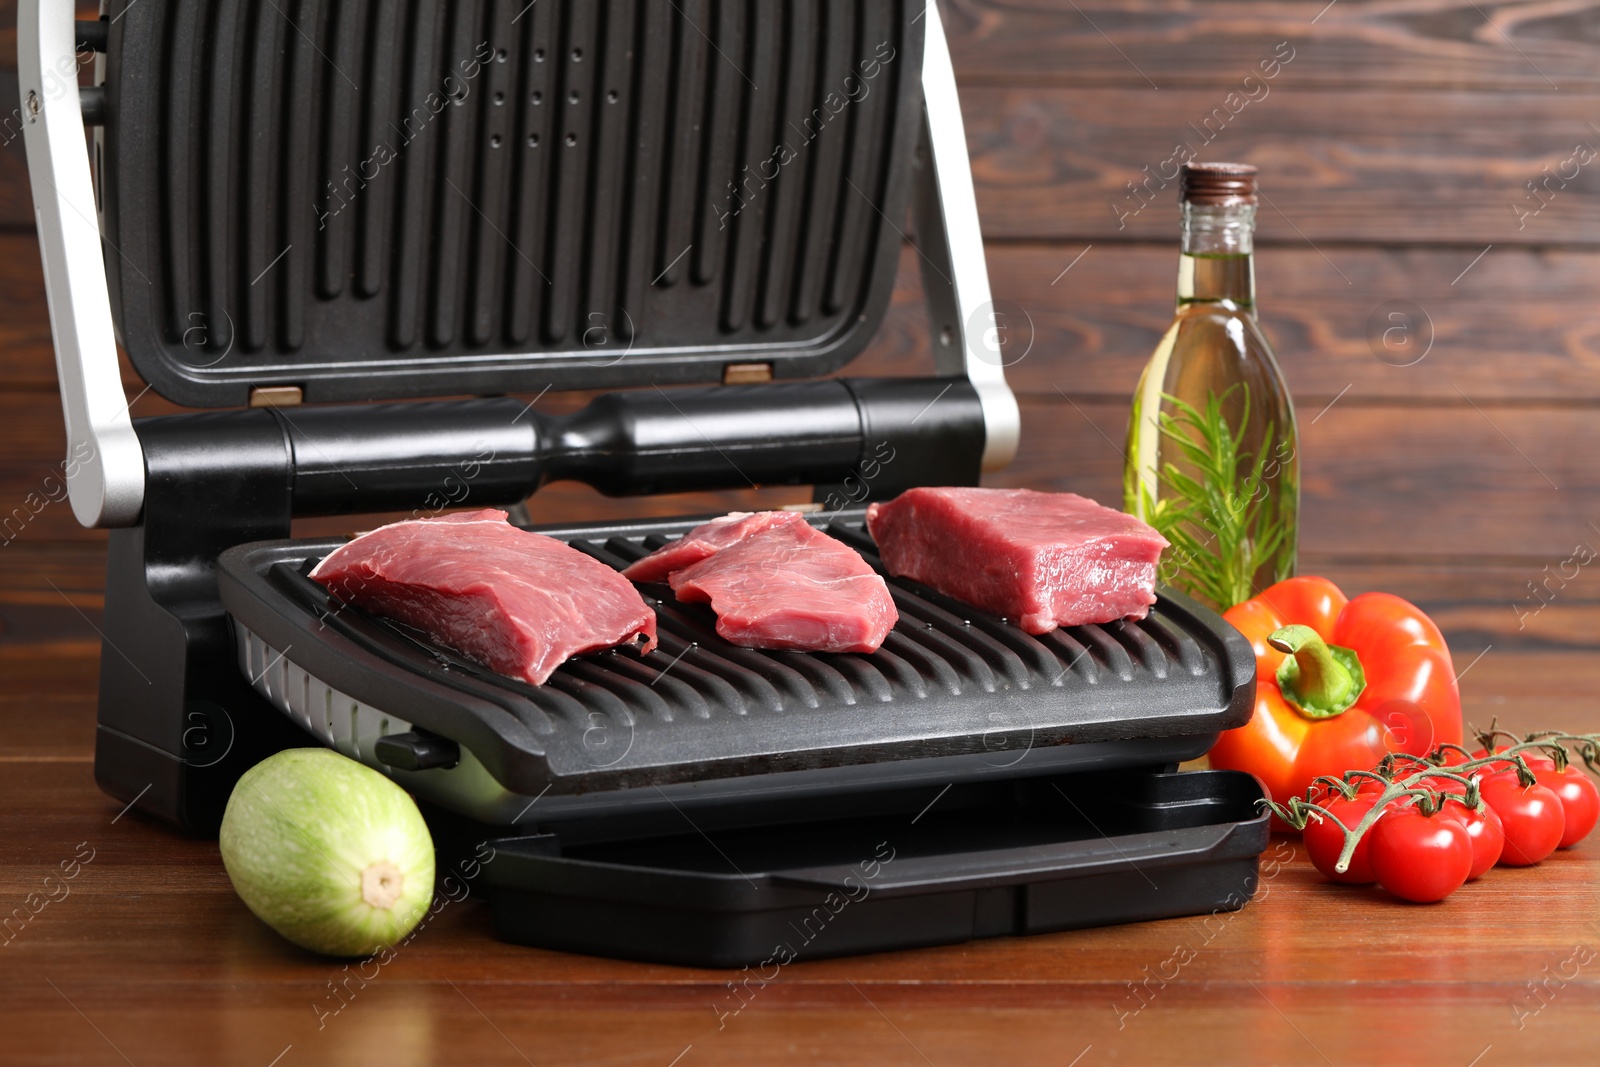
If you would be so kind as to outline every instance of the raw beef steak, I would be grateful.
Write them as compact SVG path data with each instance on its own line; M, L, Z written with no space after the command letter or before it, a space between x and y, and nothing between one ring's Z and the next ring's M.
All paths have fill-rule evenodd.
M1028 633L1041 634L1062 626L1109 622L1122 617L1143 618L1153 603L1157 560L1168 542L1145 522L1077 495L1026 489L913 488L892 501L868 506L867 524L890 574L908 577L983 610L1015 620Z
M899 617L885 582L856 551L802 521L776 524L670 575L670 584L681 602L709 601L718 618L716 631L729 642L745 647L808 651L869 653L877 650Z
M775 526L805 523L799 513L779 511L766 511L754 513L734 512L701 525L679 539L640 559L622 571L624 576L636 582L665 582L672 572L694 564L721 550Z
M422 630L438 643L507 675L539 686L568 657L643 638L642 654L656 646L656 616L632 584L611 568L556 539L510 526L505 511L486 510L424 520L403 521L363 534L326 556L309 574L341 599Z

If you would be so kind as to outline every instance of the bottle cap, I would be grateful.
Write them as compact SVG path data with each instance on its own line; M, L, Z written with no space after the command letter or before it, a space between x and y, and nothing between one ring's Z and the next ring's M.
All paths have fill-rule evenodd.
M1257 169L1254 165L1234 163L1191 163L1183 164L1180 186L1180 200L1191 204L1204 205L1257 204L1256 182Z

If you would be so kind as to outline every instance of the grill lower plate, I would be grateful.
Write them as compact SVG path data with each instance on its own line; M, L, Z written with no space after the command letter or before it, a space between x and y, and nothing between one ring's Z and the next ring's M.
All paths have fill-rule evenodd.
M242 669L260 692L322 740L372 764L376 738L418 727L459 743L463 759L454 769L394 773L407 787L489 822L517 821L517 809L538 797L545 813L578 803L598 811L596 794L719 798L818 787L1045 773L1068 766L1153 765L1198 756L1218 731L1245 723L1253 704L1254 660L1247 642L1214 613L1166 589L1147 619L1069 628L1039 637L916 584L886 576L902 618L879 652L871 655L768 652L738 648L719 638L708 606L678 604L665 586L642 587L659 614L660 648L646 658L620 650L568 660L541 688L500 676L429 643L415 631L336 602L304 574L338 539L251 543L228 550L219 560L220 595L234 621ZM541 529L618 569L704 521L681 520ZM882 570L859 509L813 520Z

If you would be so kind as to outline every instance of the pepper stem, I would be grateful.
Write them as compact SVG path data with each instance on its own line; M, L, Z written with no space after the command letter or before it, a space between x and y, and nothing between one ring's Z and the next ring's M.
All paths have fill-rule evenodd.
M1356 654L1350 649L1327 644L1316 631L1306 625L1293 624L1276 630L1266 639L1272 647L1289 655L1276 672L1279 688L1287 702L1302 714L1311 719L1327 719L1341 714L1356 702L1365 687L1364 672Z

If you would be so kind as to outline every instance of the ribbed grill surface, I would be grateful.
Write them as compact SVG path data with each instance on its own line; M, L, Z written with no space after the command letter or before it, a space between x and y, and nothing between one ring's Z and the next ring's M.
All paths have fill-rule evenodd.
M403 626L330 602L324 589L302 575L334 542L282 542L236 549L222 558L224 602L240 624L326 683L407 722L462 737L463 722L422 693L396 701L390 680L407 677L457 694L463 705L494 709L483 722L522 751L501 767L531 757L543 770L532 780L592 788L961 753L986 755L1005 767L1033 747L1075 742L1197 736L1235 725L1249 714L1252 659L1246 644L1217 618L1167 593L1145 620L1066 628L1040 637L911 582L886 577L901 617L879 652L869 655L775 652L737 648L718 637L709 605L676 603L664 585L641 587L657 609L660 647L646 658L626 650L570 659L537 688L506 678L438 648ZM578 549L619 568L689 529L694 522L670 522L552 531ZM859 511L838 515L825 528L883 572ZM334 648L384 661L382 689L344 660L321 653L331 639Z
M399 368L462 375L514 352L568 353L557 386L604 380L624 354L728 360L834 349L855 328L898 235L904 200L894 163L920 67L920 31L902 0L178 0L116 5L109 163L124 316L136 365L166 393L173 373L193 383L292 382L333 397L332 378L388 364L389 378L371 375L367 395L452 391L399 382Z
M349 607L341 610L340 624L386 644L402 641L421 665L441 665L526 698L530 724L540 733L591 725L593 711L631 725L637 715L667 724L681 718L708 719L912 699L1048 687L1072 689L1182 676L1198 677L1218 671L1217 657L1188 633L1164 620L1159 608L1143 620L1074 627L1035 637L994 617L885 572L863 527L858 523L834 523L828 531L859 550L887 580L901 618L879 652L871 655L769 652L731 646L715 633L716 617L709 606L647 596L657 613L660 647L646 659L624 650L568 660L543 686L529 686L487 670L427 642L408 628ZM659 535L646 538L571 539L572 545L619 570L671 539ZM663 595L666 587L645 587Z
M244 663L258 668L283 656L283 678L305 675L338 696L333 725L357 738L389 720L457 739L508 788L531 796L548 786L562 794L969 754L999 772L1050 745L1149 741L1199 739L1248 720L1253 705L1254 658L1246 641L1217 616L1164 589L1146 620L1074 627L1037 637L914 583L887 577L900 617L881 649L869 656L761 651L723 642L710 606L678 604L663 584L641 587L658 612L659 648L643 658L633 651L591 654L564 662L542 686L524 685L439 648L415 631L337 602L305 573L339 541L275 541L230 548L218 561L219 593L245 639ZM611 566L622 566L698 525L694 519L546 530ZM883 572L859 509L836 515L823 527ZM292 683L281 700L269 671L266 695L297 716ZM1138 761L1138 749L1117 757Z
M788 706L817 707L825 703L868 704L944 693L953 696L1040 687L1086 687L1134 680L1137 674L1160 679L1176 673L1197 677L1217 669L1217 659L1189 634L1164 623L1159 610L1141 621L1069 628L1039 637L918 585L888 576L861 521L832 523L826 530L858 550L887 580L901 618L879 652L871 655L770 653L735 648L715 635L715 615L707 605L680 604L670 598L656 602L662 649L645 662L621 652L574 662L556 672L571 670L595 685L609 686L619 673L664 685L672 674L682 678L681 696L696 717L782 712ZM602 542L573 539L572 545L620 569L671 539L660 535L643 539L614 537Z

